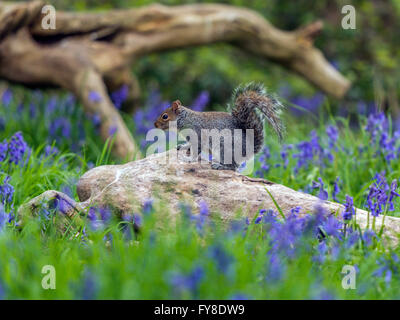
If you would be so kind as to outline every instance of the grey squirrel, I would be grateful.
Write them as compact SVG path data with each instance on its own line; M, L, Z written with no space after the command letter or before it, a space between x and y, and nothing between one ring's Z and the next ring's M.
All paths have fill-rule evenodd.
M284 132L284 126L280 117L283 106L278 100L266 92L264 85L260 83L250 83L240 86L234 90L231 101L228 105L228 112L197 112L183 106L179 100L174 101L170 107L163 111L154 124L157 129L168 130L171 121L176 121L176 126L179 131L186 129L191 129L200 137L206 137L197 142L198 154L202 151L211 152L213 159L212 168L220 170L236 170L240 164L234 157L232 157L236 145L234 140L239 140L240 136L235 136L234 131L241 136L242 145L238 147L238 151L241 151L241 157L245 153L243 160L248 159L259 152L264 144L264 129L263 124L265 119L269 123L277 134L281 142ZM212 129L216 129L220 132L225 129L225 133L230 131L231 137L218 135L216 142L213 146L213 138L217 133L208 134L202 136L202 131L211 132ZM188 140L184 145L178 145L178 150L183 148L187 149L193 146L193 141ZM245 146L249 147L250 141L254 147L252 151L249 155ZM252 140L250 140L250 131L246 131L246 129L252 129ZM219 143L219 147L217 152L213 152L214 148ZM225 150L227 144L231 150ZM228 156L223 152L230 151ZM227 143L223 144L228 137Z

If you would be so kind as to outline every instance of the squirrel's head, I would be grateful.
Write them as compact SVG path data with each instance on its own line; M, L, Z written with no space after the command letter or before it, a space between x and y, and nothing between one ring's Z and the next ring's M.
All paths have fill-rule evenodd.
M179 114L181 110L179 109L183 106L179 100L177 100L173 102L171 106L162 112L161 114L154 123L154 127L164 130L168 130L169 128L169 122L172 121L176 121Z

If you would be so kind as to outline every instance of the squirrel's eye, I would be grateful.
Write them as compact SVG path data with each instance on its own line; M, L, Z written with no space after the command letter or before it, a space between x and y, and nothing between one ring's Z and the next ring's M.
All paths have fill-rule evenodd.
M167 115L166 113L162 115L162 119L166 120L167 118L168 120L168 113Z

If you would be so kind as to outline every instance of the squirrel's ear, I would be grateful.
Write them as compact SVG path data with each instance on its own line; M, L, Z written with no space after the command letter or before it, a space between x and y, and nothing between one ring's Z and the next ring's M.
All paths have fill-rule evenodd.
M180 101L181 100L177 100L173 102L172 105L172 109L175 113L178 109L178 107L182 105Z

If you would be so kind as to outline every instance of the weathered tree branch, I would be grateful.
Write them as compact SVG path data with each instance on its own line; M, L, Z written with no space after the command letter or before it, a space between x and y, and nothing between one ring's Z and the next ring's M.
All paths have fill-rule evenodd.
M109 136L110 128L116 126L117 130L115 139L114 152L119 156L131 158L137 150L133 140L121 118L106 94L121 85L127 85L131 90L125 110L132 111L139 98L139 88L136 80L129 70L132 62L144 55L165 50L222 42L230 43L245 51L276 62L296 72L323 91L335 97L343 97L351 83L328 63L320 51L313 46L313 40L323 27L319 21L295 31L289 32L279 30L274 27L260 15L251 10L221 4L203 4L168 7L159 4L128 10L114 10L105 12L77 13L57 11L56 29L43 29L41 25L42 19L41 7L45 4L39 0L26 3L0 3L0 77L9 80L31 85L55 85L72 91L80 98L87 111L100 113L102 121L101 134L104 140ZM89 90L95 90L102 98L95 105L87 96Z

